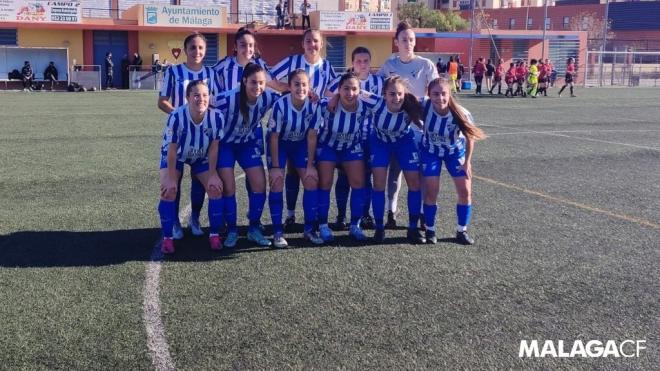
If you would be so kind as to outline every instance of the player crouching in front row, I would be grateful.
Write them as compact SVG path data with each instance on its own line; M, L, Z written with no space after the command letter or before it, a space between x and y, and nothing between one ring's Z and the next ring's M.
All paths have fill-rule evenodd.
M186 97L187 103L169 114L164 132L161 154L160 173L160 202L158 208L163 236L161 247L163 253L170 254L174 252L174 243L172 237L172 228L177 218L175 202L179 180L182 175L184 164L189 164L191 172L204 186L209 198L209 205L208 209L210 225L209 241L211 249L218 250L222 248L219 232L223 209L222 198L223 185L216 170L216 164L218 156L219 142L223 135L223 118L221 112L209 107L209 89L206 83L200 79L189 83L186 89Z

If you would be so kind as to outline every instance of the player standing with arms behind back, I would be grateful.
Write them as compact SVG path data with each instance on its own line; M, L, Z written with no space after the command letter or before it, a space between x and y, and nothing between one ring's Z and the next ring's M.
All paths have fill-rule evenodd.
M397 75L404 79L410 88L410 92L419 99L426 95L427 87L430 82L439 76L433 62L426 58L416 55L414 50L416 43L415 33L409 23L403 21L398 24L394 38L394 42L398 49L398 54L386 60L378 73L386 77L393 75ZM397 210L398 202L398 196L401 186L401 170L396 161L393 161L389 167L387 194L389 207L387 227L392 228L396 227L395 215ZM412 126L416 141L419 143L421 139L421 130L415 130L416 126ZM452 67L451 63L452 59L450 57L450 68Z
M486 136L473 122L472 117L468 111L457 103L451 92L451 82L443 77L431 82L428 89L430 95L422 100L422 105L424 121L424 135L422 148L420 148L425 189L424 200L424 215L427 227L426 236L427 243L435 244L437 240L434 223L437 210L437 197L440 186L440 173L443 162L453 179L458 197L456 209L457 219L456 240L462 244L473 244L474 240L467 234L467 227L470 220L472 209L472 194L471 190L472 170L471 162L475 141L482 139Z

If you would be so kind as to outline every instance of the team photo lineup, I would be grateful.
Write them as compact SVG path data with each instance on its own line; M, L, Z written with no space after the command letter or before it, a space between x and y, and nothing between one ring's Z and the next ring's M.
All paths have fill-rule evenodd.
M414 53L415 35L408 23L401 22L393 38L400 51L385 63L377 74L371 72L369 48L359 47L352 52L353 67L345 74L338 76L330 64L320 56L323 40L321 32L309 29L303 35L304 54L290 56L269 69L256 53L256 36L244 27L236 35L235 55L227 57L212 67L203 66L206 44L204 36L198 33L190 34L184 41L185 63L171 66L165 71L158 107L168 115L163 135L160 170L161 198L158 207L163 234L162 253L174 253L174 240L182 239L184 235L179 215L183 168L187 164L192 174L189 227L194 236L204 235L199 220L204 201L208 195L209 243L212 250L235 247L238 239L235 165L244 171L249 206L247 239L258 246L288 247L284 232L294 223L300 184L303 188L304 238L317 246L333 241L334 234L328 223L333 184L338 213L334 229L345 230L356 241L367 241L363 227L374 228L373 243L385 242L385 205L389 203L388 226L397 225L394 218L402 177L408 186L407 237L411 244L436 243L435 223L442 165L453 179L456 190L456 243L474 244L467 231L472 212L471 181L471 159L476 141L486 136L453 95L457 80L440 77L433 62ZM267 204L274 229L272 240L265 238L261 218ZM266 155L267 173L263 168Z

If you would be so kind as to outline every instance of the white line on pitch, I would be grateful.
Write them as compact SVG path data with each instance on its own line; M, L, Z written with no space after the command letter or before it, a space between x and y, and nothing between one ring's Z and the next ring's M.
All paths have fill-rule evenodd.
M162 268L163 256L161 249L161 240L159 239L154 244L150 259L146 264L145 275L145 283L143 293L143 319L145 323L147 338L147 345L155 371L170 371L175 369L174 362L170 354L162 318L159 294L160 274ZM192 211L191 204L187 204L179 215L180 220L186 220ZM245 177L245 172L236 177L237 180Z
M487 135L490 136L516 135L527 134L543 134L566 133L580 133L603 132L625 132L632 133L641 132L639 133L648 132L660 132L660 129L650 129L648 130L568 130L546 131L524 131L501 133L491 133ZM481 125L484 126L489 126L487 125Z
M642 149L656 151L660 151L660 148L654 147L643 146L632 144L619 142L615 142L596 139L583 137L573 136L556 133L539 131L527 131L531 133L552 136L563 137L578 140L596 142L617 145L625 146ZM514 127L501 126L497 125L484 124L480 126L494 127L504 129L513 130L517 130L517 133L525 132L525 130L518 129Z

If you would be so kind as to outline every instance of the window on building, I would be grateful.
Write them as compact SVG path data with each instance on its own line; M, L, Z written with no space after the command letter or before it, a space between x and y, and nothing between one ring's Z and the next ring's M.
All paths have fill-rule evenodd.
M17 45L17 29L0 29L0 45L8 45L13 46Z
M516 24L515 20L514 18L510 18L509 21L509 29L514 29Z
M492 20L492 28L497 29L498 27L498 18L497 20L496 18Z
M563 29L568 29L570 26L570 17L568 16L564 16L562 26L563 24Z
M551 25L551 18L547 17L546 19L545 17L545 26L546 30L550 30L552 28Z
M485 8L486 6L486 0L482 0L482 8Z
M527 17L527 27L529 28L533 26L533 18L529 17L528 19Z

